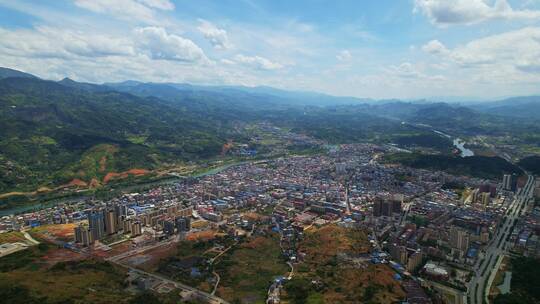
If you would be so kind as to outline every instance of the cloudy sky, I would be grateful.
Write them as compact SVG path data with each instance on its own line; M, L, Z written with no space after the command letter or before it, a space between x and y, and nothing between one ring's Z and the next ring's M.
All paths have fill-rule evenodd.
M540 94L540 0L335 0L331 1L313 0L217 0L213 1L125 0L20 1L14 0L0 0L0 66L18 69L49 79L57 80L67 77L77 80L98 83L131 79L156 82L184 82L204 84L264 85L287 89L318 91L338 95L378 98L426 98L438 96L460 96L482 98Z

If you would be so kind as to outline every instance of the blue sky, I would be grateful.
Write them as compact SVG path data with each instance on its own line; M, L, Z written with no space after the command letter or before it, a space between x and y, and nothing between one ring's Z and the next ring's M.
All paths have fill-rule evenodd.
M18 69L35 74L43 78L58 80L68 76L76 80L100 83L130 79L157 82L182 82L223 85L266 85L285 89L318 91L336 95L378 98L409 98L458 97L491 99L508 96L540 94L540 0L405 0L342 1L223 0L219 1L115 0L31 1L0 0L0 66Z

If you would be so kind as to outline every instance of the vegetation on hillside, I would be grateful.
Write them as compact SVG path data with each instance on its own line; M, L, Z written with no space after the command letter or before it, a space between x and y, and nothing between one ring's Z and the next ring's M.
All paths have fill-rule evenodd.
M522 170L516 166L499 157L491 157L479 156L463 157L447 155L428 155L416 153L397 153L384 156L384 161L388 163L400 163L409 167L445 171L452 174L459 175L467 175L480 178L497 179L501 179L503 174L510 173L523 174Z
M535 175L540 175L540 156L530 156L519 160L518 165L525 169L525 170L530 172Z
M218 289L218 295L234 303L263 303L266 298L268 288L276 277L285 275L289 270L281 256L281 252L279 244L279 236L276 234L271 234L267 236L258 236L232 248L227 254L223 255L215 266L215 270L221 277L220 285Z
M14 70L0 69L0 202L13 205L25 200L30 195L35 198L45 193L68 187L76 189L102 187L112 180L144 176L154 170L194 161L203 161L219 156L227 142L248 142L249 136L241 126L254 123L265 122L335 144L360 142L395 143L404 146L415 146L447 151L450 146L449 139L421 130L429 126L456 135L482 135L512 138L532 149L538 140L539 127L533 123L473 111L469 108L440 103L433 104L392 101L376 103L344 102L322 106L301 98L318 98L322 96L296 94L294 98L268 90L259 91L239 88L212 88L173 84L129 83L102 85L80 83L67 79L58 82L46 81ZM469 165L453 160L437 167L463 166L457 170L469 174ZM497 163L495 169L477 173L481 176L495 176L500 172Z
M442 151L449 152L453 146L452 142L449 138L433 133L425 133L423 134L417 134L401 136L396 137L394 141L398 145L406 147L420 147L431 148Z
M110 91L106 92L92 92L64 86L53 82L29 78L7 78L0 80L0 169L0 192L34 190L42 186L52 187L68 183L76 178L88 183L95 179L101 183L108 172L123 172L132 169L153 169L163 164L211 157L220 153L222 145L230 137L235 137L231 129L222 127L227 121L212 121L206 118L204 113L191 111L154 98L142 98L127 94Z
M512 272L511 287L511 291L509 294L499 295L495 298L494 304L511 304L534 303L540 303L540 290L538 287L538 283L540 280L540 273L538 270L540 266L540 259L521 257L517 258L513 258L511 264Z
M292 303L351 303L357 302L368 303L395 303L402 299L405 295L398 281L393 278L394 273L387 265L375 265L363 262L353 262L353 259L363 254L367 254L370 248L370 244L364 231L356 229L349 229L333 225L329 225L306 233L305 238L299 245L299 251L306 254L303 262L295 266L295 274L293 279L284 285L286 293L283 300Z

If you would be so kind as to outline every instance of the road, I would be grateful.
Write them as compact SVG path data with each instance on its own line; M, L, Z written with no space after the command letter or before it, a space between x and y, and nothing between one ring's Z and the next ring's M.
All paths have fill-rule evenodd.
M179 282L171 280L163 276L157 274L146 272L128 265L119 263L120 262L114 262L121 266L128 268L128 269L141 275L147 276L160 281L167 283L172 284L178 289L189 292L195 296L195 298L206 301L207 303L218 304L229 304L228 302L218 297L203 291L197 289Z
M25 238L33 244L36 245L40 244L39 241L35 240L28 232L24 231L22 231L23 234Z
M500 256L506 254L507 239L513 230L513 224L515 220L523 214L522 207L526 205L533 193L535 180L533 176L529 176L526 185L516 193L516 197L509 207L507 211L503 225L499 228L485 250L485 258L477 262L474 268L475 274L468 286L467 303L472 304L478 304L487 303L487 292L488 282L491 272L496 270L494 269Z
M213 272L214 277L215 275L216 281L214 285L214 287L211 293L211 295L215 295L216 292L220 282L220 277L218 273L214 271Z
M212 259L209 259L209 265L213 265L215 261L215 260L228 251L234 246L238 245L238 241L235 241L235 243L224 250ZM213 289L211 293L211 295L215 295L216 292L220 282L220 277L218 273L214 271L213 270L213 274L216 278L216 282Z
M191 293L195 298L203 300L208 303L215 304L229 304L225 300L214 295L184 284L176 281L171 280L163 276L156 274L147 272L133 267L127 264L120 262L124 259L135 254L139 254L144 252L161 246L173 244L175 241L167 240L168 241L163 241L156 244L128 251L112 257L107 258L106 260L126 268L139 274L159 280L163 282L172 284L178 289Z
M135 255L140 254L145 252L162 246L174 244L176 242L173 240L164 240L166 241L161 241L157 243L150 245L138 248L135 248L130 250L108 258L105 260L112 262L117 262L128 257Z
M293 278L294 274L294 267L292 263L291 262L287 262L287 264L290 268L291 269L288 276L287 275L287 280L291 280Z
M274 304L279 303L281 302L280 298L280 294L282 286L282 282L280 281L274 281L269 288L267 292L267 298L266 303L269 304ZM285 263L290 267L290 271L286 277L284 278L288 281L289 281L293 278L294 274L294 266L292 262L288 261ZM283 243L282 244L283 238L282 230L280 228L280 248L282 252L284 252Z

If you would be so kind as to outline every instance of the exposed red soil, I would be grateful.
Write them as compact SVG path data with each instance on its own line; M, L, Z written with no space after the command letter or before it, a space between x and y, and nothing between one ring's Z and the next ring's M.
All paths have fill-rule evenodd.
M81 260L85 258L85 255L78 253L72 251L67 249L62 248L60 249L52 250L46 255L41 258L44 261L51 266L59 262L74 261Z
M138 176L147 174L151 171L149 171L145 169L138 169L134 168L136 169L130 169L130 170L119 173L115 172L110 172L106 174L103 180L103 183L107 183L113 179L122 178L126 178L130 175L133 175Z
M86 187L89 185L84 181L80 179L76 178L75 178L66 185L69 186L73 186L82 187Z
M217 232L212 230L206 230L208 231L203 231L199 232L191 233L186 237L186 240L191 241L198 241L203 240L205 241L210 240L215 238L217 234Z
M92 180L90 182L89 187L92 188L96 188L100 186L101 184L96 178L92 178Z

